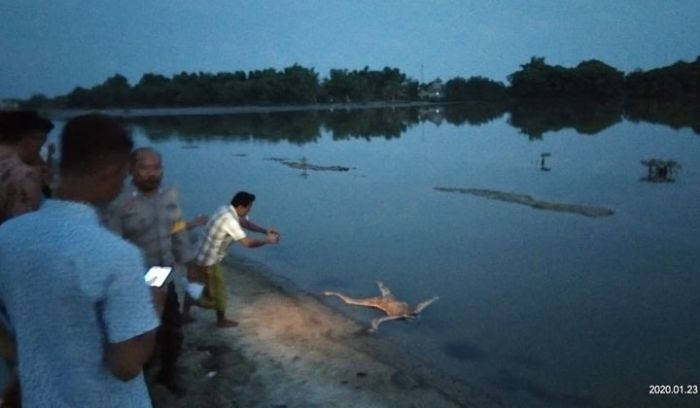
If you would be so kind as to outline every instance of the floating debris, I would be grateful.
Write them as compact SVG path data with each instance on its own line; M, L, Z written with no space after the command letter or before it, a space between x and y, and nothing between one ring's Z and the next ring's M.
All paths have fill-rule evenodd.
M440 187L433 188L438 191L473 195L495 200L509 202L529 206L536 209L548 210L552 211L572 213L594 218L604 217L613 215L614 211L607 208L554 202L550 202L538 200L529 195L483 189L471 189Z
M289 160L287 158L271 157L269 158L264 159L267 160L278 162L284 162Z
M198 149L199 147L199 145L189 144L187 145L182 145L181 148L184 149Z
M233 156L240 157L245 157L248 155L244 153L233 153Z
M292 168L304 170L325 171L334 171L345 172L351 170L351 167L339 166L323 166L317 165L301 162L284 162L282 163Z
M680 164L673 160L648 159L650 160L641 160L641 164L647 167L647 176L640 179L641 181L652 182L675 182L674 174L681 168Z
M265 159L268 160L279 162L291 168L297 169L305 171L309 170L318 171L329 171L346 172L354 168L343 166L339 166L335 165L331 166L324 166L312 164L308 163L305 158L300 161L294 161L283 158L278 158L273 157Z
M541 153L540 158L540 170L543 171L550 171L551 169L551 167L547 166L546 163L546 159L551 156L551 153L547 152L543 152L545 153Z

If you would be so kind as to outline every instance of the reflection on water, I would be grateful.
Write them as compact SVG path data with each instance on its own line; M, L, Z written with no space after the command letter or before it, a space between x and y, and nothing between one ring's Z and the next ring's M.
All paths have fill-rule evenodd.
M531 139L540 139L545 132L559 131L566 128L572 128L580 134L589 135L596 134L609 127L621 121L623 111L621 103L614 103L610 102L597 104L588 102L564 102L556 104L542 102L538 103L531 103L518 105L511 108L510 124Z
M519 104L497 103L470 103L409 108L343 109L294 112L256 113L229 115L208 115L137 117L130 119L136 124L142 126L148 136L153 140L176 137L188 140L219 138L231 140L244 140L255 139L273 141L287 141L298 144L318 141L323 130L330 132L334 140L385 138L390 139L399 137L409 129L423 122L439 125L444 122L454 125L484 125L509 113L509 124L531 139L541 139L545 133L571 128L580 134L594 135L620 122L624 118L633 121L644 121L669 125L674 128L689 127L696 133L700 135L700 108L693 104L674 104L636 101L627 105L620 102L608 102L602 103L561 101L556 103L548 102L532 102Z
M419 111L415 109L380 109L320 111L261 113L229 115L168 116L132 118L132 122L142 127L151 140L160 140L174 137L190 140L219 138L229 140L246 140L255 139L275 142L286 141L297 144L301 144L318 141L323 129L330 131L335 140L355 138L371 139L377 137L388 139L400 137L407 129L419 123Z
M644 100L632 100L625 103L624 114L625 119L634 122L645 122L669 126L675 129L679 129L685 127L690 127L696 134L700 134L700 103L687 103L668 101Z
M543 171L551 171L551 167L547 165L546 161L550 156L551 158L551 153L547 152L543 153L541 153L540 158L540 170Z

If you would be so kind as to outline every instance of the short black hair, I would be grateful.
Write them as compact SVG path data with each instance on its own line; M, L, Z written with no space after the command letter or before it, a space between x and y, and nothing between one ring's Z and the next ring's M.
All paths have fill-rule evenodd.
M89 114L73 118L64 126L61 136L61 156L60 169L61 173L86 173L98 168L106 160L122 156L126 160L133 147L133 141L126 127L115 118L100 114Z
M15 144L19 142L27 133L38 131L48 134L54 127L53 123L49 120L40 116L36 111L19 110L13 111L0 111L0 142L4 143Z
M255 195L244 191L239 191L241 192L236 193L232 199L231 204L234 208L240 206L247 207L255 201Z

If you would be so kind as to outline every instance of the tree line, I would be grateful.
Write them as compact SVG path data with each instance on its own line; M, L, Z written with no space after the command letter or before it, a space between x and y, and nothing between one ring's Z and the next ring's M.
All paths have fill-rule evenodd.
M608 100L625 99L681 100L696 103L700 100L700 55L693 63L680 61L668 66L645 71L637 70L627 74L599 60L586 60L571 68L547 64L543 57L533 57L508 77L509 84L479 76L467 78L455 77L443 83L438 79L429 83L420 83L396 68L386 67L380 70L372 70L365 66L362 70L331 69L328 77L323 78L313 69L296 64L280 70L271 68L260 70L213 73L198 72L194 73L183 72L169 77L160 74L146 73L133 86L122 74L115 74L92 88L77 87L67 94L50 98L39 93L19 103L23 106L37 108L107 108L272 105L301 105L334 103L401 102L436 100L451 102L476 101L512 101L538 99Z

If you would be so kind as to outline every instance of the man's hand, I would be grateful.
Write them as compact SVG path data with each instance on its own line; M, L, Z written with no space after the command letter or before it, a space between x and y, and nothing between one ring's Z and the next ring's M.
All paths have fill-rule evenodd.
M159 287L151 287L152 296L153 300L153 304L159 316L162 316L164 309L168 292L168 289L166 285Z
M124 382L129 381L136 377L142 370L143 365L148 361L153 351L155 343L155 329L119 343L110 343L107 345L106 354L108 364L113 375Z
M270 230L266 233L266 240L265 238L266 243L271 244L275 244L279 243L280 236L278 232Z
M265 232L267 236L271 235L275 237L276 238L274 242L270 242L275 244L279 243L280 238L280 234L278 230L274 228L269 228L265 230Z
M205 215L201 214L199 215L188 222L187 221L186 227L187 229L191 229L199 226L204 225L208 222L208 217Z
M7 330L4 327L0 326L0 357L7 360L12 362L16 362L16 348L14 342L14 340Z

